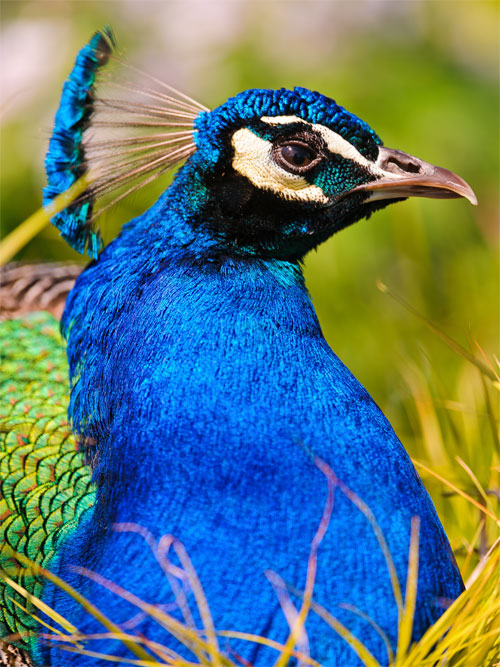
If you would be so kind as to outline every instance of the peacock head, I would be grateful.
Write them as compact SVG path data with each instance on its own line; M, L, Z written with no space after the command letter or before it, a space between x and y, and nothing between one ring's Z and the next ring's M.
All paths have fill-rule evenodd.
M144 89L146 101L134 102L129 99L100 98L92 87L97 71L112 57L113 37L108 29L95 35L81 51L63 95L46 160L48 183L45 193L45 203L72 184L96 159L99 166L97 179L77 202L51 220L75 249L96 256L101 242L94 220L102 211L94 211L94 200L101 195L127 186L106 208L187 158L171 187L154 208L160 220L165 205L172 206L215 253L296 259L337 231L393 202L411 196L443 198L465 197L475 205L476 199L469 185L454 173L402 152L385 148L376 133L364 122L324 95L302 88L274 90L255 89L242 92L212 111L151 76L141 73L161 86L160 90ZM136 137L87 140L85 130L93 127L134 129ZM99 121L99 111L125 114L125 118ZM150 130L150 136L137 135L137 131Z
M207 227L225 247L237 253L298 258L337 231L395 201L411 196L446 198L465 197L476 204L474 193L464 180L453 173L400 151L385 148L376 133L363 121L323 95L303 88L291 90L246 90L214 110L200 113L194 123L196 148L187 169L191 177L195 171L198 196L194 198Z

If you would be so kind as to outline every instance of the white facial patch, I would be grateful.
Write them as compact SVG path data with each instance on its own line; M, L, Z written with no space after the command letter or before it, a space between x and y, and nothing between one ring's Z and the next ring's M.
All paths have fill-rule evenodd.
M253 132L245 127L235 132L232 139L232 145L234 149L233 167L236 171L250 180L252 184L261 189L273 192L288 200L326 204L330 201L319 186L312 185L299 175L289 173L274 162L272 155L273 143L259 137Z
M295 123L301 123L308 126L314 131L321 135L331 153L336 154L346 159L354 162L363 168L368 170L373 174L378 176L387 175L384 171L378 167L371 161L366 158L349 142L337 133L323 125L310 123L296 116L277 116L275 117L262 117L261 120L266 123L272 125L283 125Z

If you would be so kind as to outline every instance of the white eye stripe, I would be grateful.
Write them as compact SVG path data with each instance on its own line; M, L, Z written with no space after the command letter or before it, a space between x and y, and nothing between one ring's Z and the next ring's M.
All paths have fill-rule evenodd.
M259 137L253 132L247 128L243 128L236 131L232 138L232 144L234 149L233 168L251 181L253 185L262 189L274 192L287 199L305 202L311 202L327 204L329 199L318 186L310 184L303 177L288 172L275 163L272 157L273 143Z
M384 172L361 154L353 145L337 133L323 125L310 123L296 116L281 116L271 117L265 116L260 119L266 123L272 125L282 125L298 123L306 125L322 136L330 152L339 155L344 158L355 162L360 166L368 170L375 175L380 175Z

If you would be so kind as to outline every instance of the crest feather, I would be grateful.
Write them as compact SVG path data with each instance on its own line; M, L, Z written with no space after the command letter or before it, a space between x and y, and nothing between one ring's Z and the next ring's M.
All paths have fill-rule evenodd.
M95 34L79 53L64 88L45 162L48 184L44 191L44 204L48 204L54 197L67 189L85 173L90 172L92 182L88 189L67 208L53 218L52 222L75 250L95 258L102 247L102 240L95 222L99 215L130 194L138 190L193 154L196 150L194 122L200 113L208 109L172 87L113 56L115 41L110 27ZM108 82L116 95L99 96L95 89L96 78L102 68L110 59L151 82L153 86L140 88L123 80ZM96 200L112 192L112 199L97 209Z

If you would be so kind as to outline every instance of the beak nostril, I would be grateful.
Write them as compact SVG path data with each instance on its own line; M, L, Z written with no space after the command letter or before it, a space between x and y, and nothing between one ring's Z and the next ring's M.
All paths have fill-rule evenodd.
M378 178L359 188L370 192L370 200L401 198L416 196L446 199L463 197L469 200L474 206L478 203L470 186L456 174L444 168L431 164L411 155L395 149L389 149L381 145L375 166Z
M392 171L394 166L398 169L405 172L410 173L421 173L422 169L418 163L410 161L404 161L397 158L392 156L385 162Z

